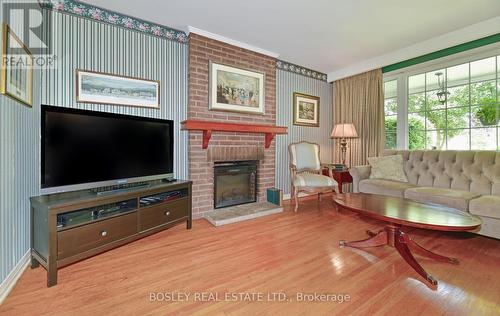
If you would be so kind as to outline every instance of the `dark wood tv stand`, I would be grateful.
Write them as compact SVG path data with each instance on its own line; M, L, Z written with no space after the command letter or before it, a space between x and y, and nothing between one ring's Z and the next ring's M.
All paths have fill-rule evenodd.
M170 183L165 183L158 181L153 183L148 187L101 195L88 191L82 191L38 196L30 198L31 206L31 227L32 231L31 244L31 267L35 268L41 265L47 270L47 287L57 285L57 272L59 268L120 246L141 238L169 228L177 224L186 222L187 229L191 229L192 221L192 181L177 181Z

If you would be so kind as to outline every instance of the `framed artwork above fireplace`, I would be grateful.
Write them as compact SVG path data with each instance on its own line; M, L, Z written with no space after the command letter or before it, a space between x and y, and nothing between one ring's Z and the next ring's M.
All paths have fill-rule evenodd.
M258 72L230 66L216 63L210 61L209 66L210 73L209 78L209 109L213 110L237 112L244 113L265 114L265 92L264 88L265 74Z

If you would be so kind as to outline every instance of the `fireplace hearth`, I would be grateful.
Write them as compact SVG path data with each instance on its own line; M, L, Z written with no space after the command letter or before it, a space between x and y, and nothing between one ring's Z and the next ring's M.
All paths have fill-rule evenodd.
M256 202L257 198L257 161L239 161L237 162L218 162L214 164L214 207L215 209L248 203Z

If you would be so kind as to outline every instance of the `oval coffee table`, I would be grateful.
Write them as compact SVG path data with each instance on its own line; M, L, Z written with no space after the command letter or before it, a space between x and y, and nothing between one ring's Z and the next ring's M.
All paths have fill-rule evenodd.
M379 195L360 193L337 194L334 198L335 204L341 209L351 210L367 217L376 219L385 222L385 228L377 232L368 231L369 239L351 242L340 240L340 247L345 246L359 248L388 245L394 247L407 263L428 282L435 287L438 283L436 279L426 272L413 256L412 251L421 255L440 261L455 264L459 263L458 259L443 256L430 251L417 244L406 233L402 231L402 227L413 227L441 231L452 231L463 232L477 229L482 223L479 218L466 212L434 204L425 204L406 199Z

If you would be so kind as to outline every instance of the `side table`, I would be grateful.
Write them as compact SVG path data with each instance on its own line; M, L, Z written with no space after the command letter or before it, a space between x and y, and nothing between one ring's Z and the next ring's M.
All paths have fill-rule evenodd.
M334 169L333 165L324 164L325 169L323 169L323 175L330 176L335 180L336 180L339 186L339 192L343 194L342 189L343 184L350 183L352 183L352 178L350 174L348 169L346 170L339 171Z

